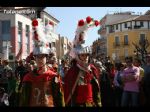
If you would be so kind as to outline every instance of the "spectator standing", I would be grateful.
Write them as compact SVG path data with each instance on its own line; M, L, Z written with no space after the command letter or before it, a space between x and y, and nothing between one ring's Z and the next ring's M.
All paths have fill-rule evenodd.
M17 101L16 96L16 90L15 92L16 87L17 83L16 85L17 81L15 75L14 75L12 70L7 71L7 74L6 75L8 79L8 93L7 91L8 94L10 106L14 106L12 107L17 106L16 103L17 105L16 99Z
M150 54L147 54L146 59L146 65L144 65L143 69L144 67L144 80L143 78L144 84L144 90L146 102L146 106L150 106Z
M138 104L139 94L139 82L140 72L139 68L133 65L133 61L132 57L126 57L125 60L127 68L125 68L123 74L122 79L124 84L123 91L121 106L130 106L134 107L140 105Z
M125 66L121 63L119 63L118 65L117 63L116 70L114 80L113 84L114 82L114 88L115 102L115 106L119 106L120 108L121 104L121 101L123 89L123 83L121 77L122 77Z

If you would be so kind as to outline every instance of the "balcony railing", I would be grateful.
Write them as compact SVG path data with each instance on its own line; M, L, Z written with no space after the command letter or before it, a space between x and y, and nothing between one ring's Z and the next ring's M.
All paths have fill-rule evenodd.
M127 27L129 31L130 30L132 29L132 26L129 26Z
M135 24L134 29L140 29L142 27L140 25L136 25Z
M115 47L119 47L120 45L120 43L118 43L114 42L113 45Z
M128 42L120 42L118 43L114 42L113 45L113 47L117 47L124 46L129 46L131 44Z
M121 42L121 45L125 46L129 46L130 45L129 42Z

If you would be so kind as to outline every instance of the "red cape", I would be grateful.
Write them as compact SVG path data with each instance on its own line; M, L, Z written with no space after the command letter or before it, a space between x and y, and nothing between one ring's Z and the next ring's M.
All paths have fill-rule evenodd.
M65 102L66 104L70 103L71 98L69 98L69 95L71 95L71 91L73 87L74 86L77 79L77 77L79 73L79 68L76 66L74 66L70 68L64 78L64 94ZM95 75L96 79L98 76L98 72L95 66L91 64L90 66L92 70Z
M73 85L74 85L77 78L79 72L79 68L76 66L74 66L70 68L64 78L64 95L65 103L67 103L67 99L68 99L69 95L71 95L71 91L73 87ZM69 101L68 102L70 102L70 98Z

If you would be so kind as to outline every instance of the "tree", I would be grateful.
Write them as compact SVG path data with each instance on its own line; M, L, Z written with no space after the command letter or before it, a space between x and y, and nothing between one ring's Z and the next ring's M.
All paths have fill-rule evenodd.
M142 62L145 63L145 56L148 52L147 51L148 46L149 48L149 43L147 39L148 38L143 38L145 39L139 40L139 45L133 42L132 43L134 46L136 50L134 50L134 54L135 53L137 58L141 58Z

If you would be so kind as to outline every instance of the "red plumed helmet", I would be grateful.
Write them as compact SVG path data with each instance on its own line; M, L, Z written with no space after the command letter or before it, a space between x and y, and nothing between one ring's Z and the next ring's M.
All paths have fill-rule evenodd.
M35 18L32 22L32 26L35 26L33 27L38 26L38 22Z
M89 15L86 19L86 22L89 24L92 20L92 19Z
M99 23L96 19L95 22L95 26L97 26L101 23L100 22Z
M50 21L49 23L50 25L54 25L54 23Z
M83 26L84 24L84 20L83 19L78 22L78 26Z

